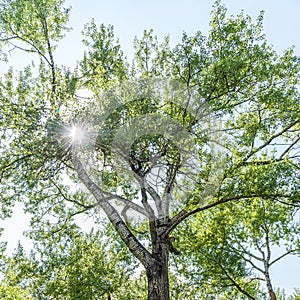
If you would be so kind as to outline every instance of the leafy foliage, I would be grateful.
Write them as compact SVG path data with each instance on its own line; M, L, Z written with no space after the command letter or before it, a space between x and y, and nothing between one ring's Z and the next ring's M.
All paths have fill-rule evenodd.
M110 234L110 240L106 239L109 232L92 232L84 235L81 231L73 232L69 235L64 235L64 237L52 236L35 245L35 248L28 257L20 245L14 255L6 259L6 266L3 272L5 277L3 289L7 294L11 293L16 297L19 291L27 291L23 294L29 296L33 299L103 299L107 297L113 299L118 299L123 295L127 299L137 299L141 297L141 293L133 287L139 279L132 278L135 268L135 264L130 257L128 251L116 241L113 244L111 239L114 234Z
M36 297L87 297L98 297L99 293L109 294L124 289L123 281L129 281L131 260L127 261L126 274L120 271L119 260L111 260L116 253L95 234L78 236L76 215L98 216L101 209L127 247L146 269L149 299L168 299L168 260L170 253L178 254L180 250L198 263L196 267L183 260L178 271L171 270L171 279L176 295L176 286L182 286L188 297L205 297L217 293L223 298L258 297L261 285L255 280L249 282L253 273L248 264L259 271L255 264L252 248L268 255L270 246L286 242L287 251L299 249L298 226L293 220L299 205L299 106L299 60L290 48L280 57L267 42L262 30L262 14L255 23L245 14L227 17L225 7L216 0L212 13L211 30L206 38L200 31L191 37L184 33L181 42L171 48L168 37L160 44L152 31L145 31L143 36L134 40L135 63L130 67L110 26L91 24L85 26L83 42L87 49L82 60L74 71L55 63L55 50L67 29L69 11L60 0L2 1L0 11L0 48L4 56L12 47L36 54L37 62L16 73L11 68L0 80L0 176L1 206L4 217L9 215L15 201L21 201L32 216L30 237L45 244L31 258L25 257L20 248L10 263L21 269L10 274L13 289L19 285L33 289ZM56 233L71 234L58 242L64 247L51 250ZM195 286L197 281L204 284L192 292L184 288L189 281ZM269 295L275 295L269 274L265 278ZM26 272L39 274L34 280L25 278ZM263 256L267 272L272 262ZM180 236L177 240L170 236L172 231ZM188 249L187 239L193 245ZM192 269L193 277L186 273Z

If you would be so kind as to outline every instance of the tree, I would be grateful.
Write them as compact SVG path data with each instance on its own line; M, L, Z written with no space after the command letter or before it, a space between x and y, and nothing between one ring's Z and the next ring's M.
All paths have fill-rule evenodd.
M276 293L272 283L271 269L273 265L288 255L299 254L299 222L296 222L292 212L287 205L265 199L257 199L238 203L228 203L196 217L194 221L190 222L188 228L183 227L181 231L187 231L183 236L181 241L182 249L188 262L188 266L181 266L180 273L184 273L184 269L194 269L187 280L197 288L198 285L207 286L207 290L211 289L218 294L231 292L232 298L237 298L236 294L244 295L245 299L262 299L267 296L258 293L262 285L271 297L276 298ZM281 253L274 255L274 247L281 246ZM199 230L199 223L204 230ZM190 262L195 262L190 267Z
M135 65L129 66L114 35L112 26L97 25L93 22L85 27L84 43L88 49L75 71L55 65L54 51L66 28L69 11L63 7L63 1L19 0L3 1L0 16L2 53L13 47L37 54L37 68L29 66L16 76L11 69L1 81L1 151L0 171L2 206L10 207L13 201L22 201L33 215L32 228L52 232L62 229L79 214L98 214L101 209L127 247L145 268L148 282L148 299L169 299L169 253L179 253L174 244L176 237L170 236L183 221L187 222L196 215L227 203L237 204L259 198L283 203L297 209L299 201L299 93L297 87L299 83L299 60L290 48L281 57L269 46L262 32L262 15L254 25L248 16L226 17L226 9L217 0L212 11L211 30L206 38L199 32L190 37L184 33L180 43L171 49L167 38L160 44L151 31L135 41ZM88 91L93 94L89 98L81 91ZM144 232L137 233L142 225Z
M140 291L135 288L135 284L143 285L143 279L133 278L133 273L136 264L129 256L129 251L117 242L110 233L111 229L101 232L82 233L77 227L73 226L74 227L63 234L65 235L52 235L40 242L36 242L34 248L28 256L20 244L13 256L4 258L5 268L2 272L3 274L3 285L15 289L11 291L12 296L11 299L16 299L17 291L26 291L29 298L32 299L139 299L143 298L143 291ZM110 238L106 239L109 234Z

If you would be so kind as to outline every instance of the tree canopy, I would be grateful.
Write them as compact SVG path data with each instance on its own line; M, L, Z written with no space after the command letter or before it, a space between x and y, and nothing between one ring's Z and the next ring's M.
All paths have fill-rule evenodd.
M55 51L68 28L69 10L62 0L2 0L0 8L0 39L1 59L9 63L8 52L19 50L36 55L23 70L14 71L11 67L0 79L0 190L2 217L9 216L16 201L24 203L26 212L32 214L30 237L36 241L35 256L25 259L20 247L12 263L19 257L25 260L25 267L39 270L33 284L40 284L35 295L28 287L30 297L48 297L87 297L98 299L98 284L109 300L113 295L108 289L119 290L122 280L132 285L131 259L118 257L119 251L106 248L106 241L120 239L133 255L145 269L148 285L148 299L169 299L170 295L179 299L221 296L225 299L258 299L263 281L270 300L277 299L268 269L278 260L271 257L271 245L286 245L286 254L299 254L299 224L295 219L299 206L299 148L300 144L299 109L299 59L290 48L280 55L269 45L263 33L262 14L254 22L245 13L228 17L224 6L218 0L214 4L209 34L205 37L200 31L191 36L183 33L181 42L172 47L167 36L161 43L152 31L145 31L143 36L134 40L134 64L128 64L111 25L97 25L94 20L84 28L83 41L86 49L75 70L56 64ZM93 219L98 227L104 212L115 233L107 233L107 240L95 233L78 236L77 216L83 214ZM60 250L49 242L57 237L61 241L71 233L73 243ZM193 294L184 295L185 286L193 286ZM182 294L175 295L176 287L182 286ZM114 285L106 284L112 279L110 272L114 273ZM14 287L19 294L18 284L27 280L17 281ZM119 270L122 260L125 265L124 273ZM179 255L184 257L174 268ZM97 263L91 268L90 261L96 259Z

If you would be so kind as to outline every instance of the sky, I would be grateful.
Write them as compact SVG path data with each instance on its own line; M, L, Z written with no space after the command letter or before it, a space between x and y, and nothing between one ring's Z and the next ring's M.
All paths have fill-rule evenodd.
M62 47L58 50L58 54L62 57L64 63L74 64L76 57L79 59L83 48L81 44L81 32L84 24L88 23L93 17L97 23L112 24L114 27L116 36L120 38L121 45L125 53L130 59L132 55L132 51L133 40L135 36L141 36L144 29L153 29L155 34L159 37L170 35L171 42L175 43L179 42L183 31L192 34L199 30L205 34L209 31L210 14L212 5L214 1L210 0L187 0L183 1L175 0L152 1L130 0L125 1L119 0L108 1L98 0L69 0L66 2L72 6L71 19L71 26L73 30L64 41ZM298 30L300 27L300 20L299 16L300 8L300 1L296 0L277 1L271 0L224 0L223 3L227 6L229 14L235 14L243 10L248 14L255 19L261 11L265 11L265 32L269 41L279 53L293 45L295 45L296 54L300 54L300 38Z
M200 30L205 36L209 29L211 7L214 1L210 0L154 0L150 1L142 0L115 0L109 1L105 0L67 0L65 4L73 6L70 17L70 25L73 29L67 35L61 43L56 53L56 63L74 67L77 60L82 58L84 48L81 43L83 25L90 22L93 17L96 23L113 24L115 31L115 36L119 37L122 48L128 58L132 59L134 37L142 35L144 29L153 29L158 38L169 35L172 43L179 43L183 31L192 34ZM296 54L300 56L300 16L300 0L223 0L222 2L227 6L229 15L238 13L242 10L255 19L261 11L265 11L264 26L267 39L277 52L281 53L286 49L294 45ZM271 270L274 286L284 288L290 293L293 287L300 287L300 261L289 257L276 264ZM18 206L15 210L14 217L10 222L2 223L5 228L2 239L9 240L9 249L11 250L16 247L17 241L28 222L28 218L22 215L22 207ZM21 66L23 62L15 56L14 65Z

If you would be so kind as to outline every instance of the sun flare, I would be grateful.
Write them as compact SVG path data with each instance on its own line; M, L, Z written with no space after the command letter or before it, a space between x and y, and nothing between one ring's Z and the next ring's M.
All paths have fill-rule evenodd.
M69 129L69 135L71 139L72 143L80 143L82 142L84 137L84 133L82 129L81 128L74 125Z

